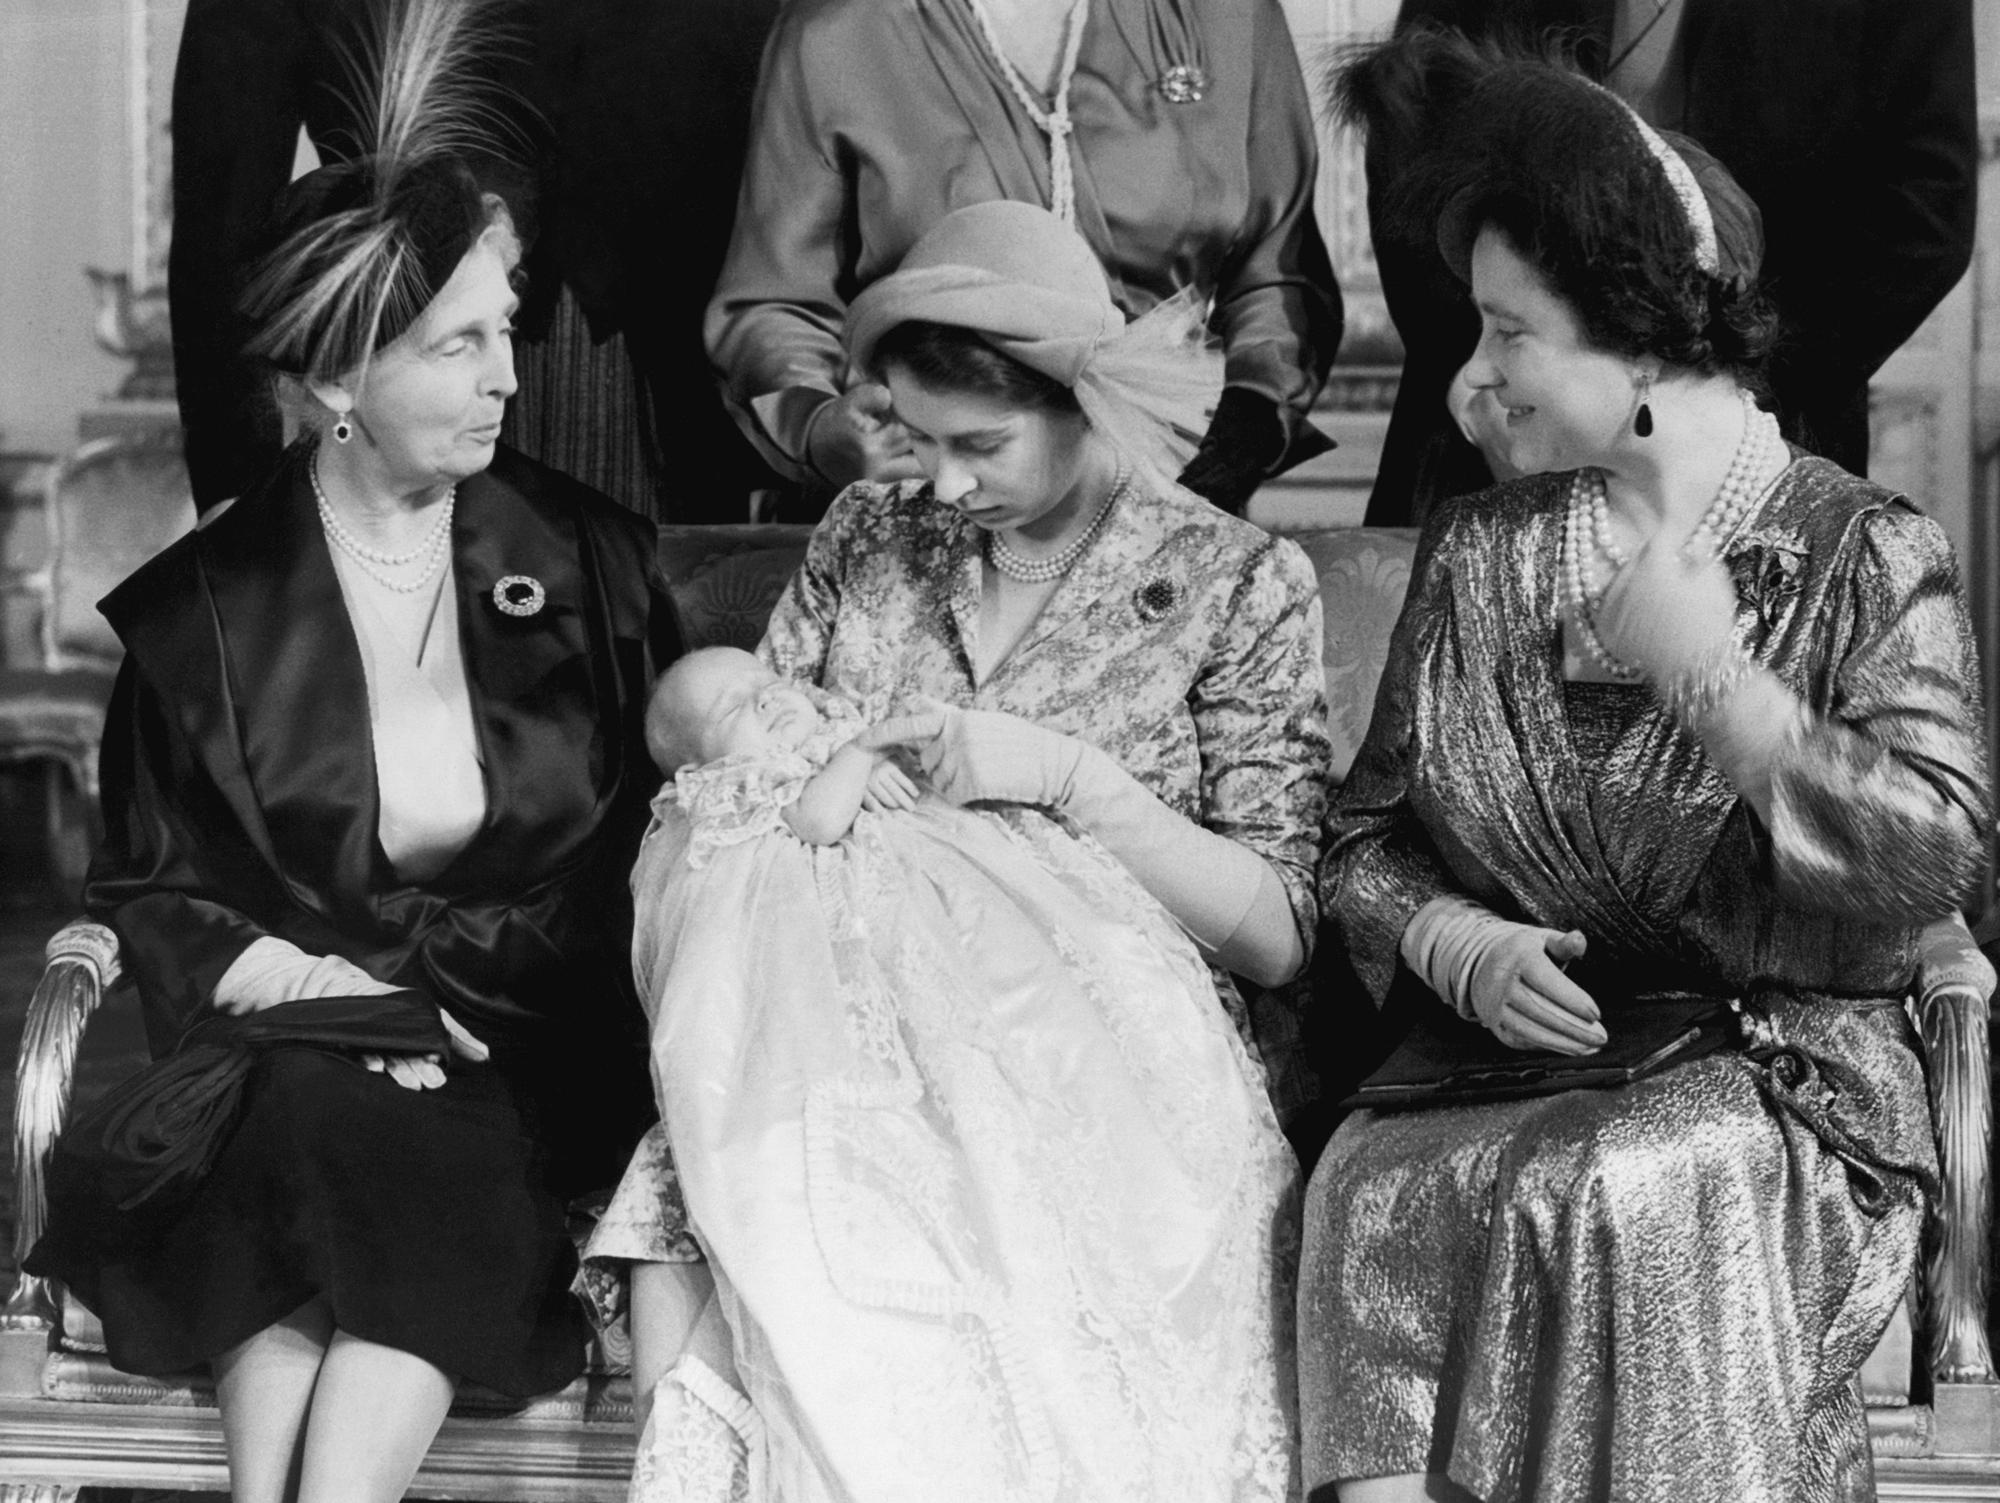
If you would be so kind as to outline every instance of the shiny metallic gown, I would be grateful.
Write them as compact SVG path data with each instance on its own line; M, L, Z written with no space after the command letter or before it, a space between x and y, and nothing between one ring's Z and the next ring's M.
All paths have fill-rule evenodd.
M1871 1498L1874 1490L1855 1377L1913 1270L1923 1200L1936 1172L1921 1069L1900 1000L1913 970L1917 932L1970 886L1990 819L1975 654L1950 547L1937 527L1895 498L1819 459L1796 459L1727 556L1739 588L1739 638L1815 712L1776 766L1768 828L1647 693L1562 683L1556 579L1566 476L1522 480L1448 506L1427 529L1368 739L1333 814L1321 896L1378 999L1395 979L1402 928L1431 896L1461 891L1526 922L1585 932L1591 951L1572 972L1605 1006L1608 1026L1644 992L1678 989L1742 999L1757 1046L1687 1065L1620 1091L1350 1118L1334 1139L1309 1189L1301 1299L1302 1425L1308 1486L1360 1476L1437 1471L1489 1502L1699 1503Z

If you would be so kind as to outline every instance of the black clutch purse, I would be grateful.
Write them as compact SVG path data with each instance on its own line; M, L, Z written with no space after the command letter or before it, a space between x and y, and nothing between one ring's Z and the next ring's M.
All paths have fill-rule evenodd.
M1731 1045L1737 1038L1735 1013L1728 1003L1709 996L1674 995L1632 998L1604 1011L1608 1043L1590 1055L1523 1052L1509 1047L1478 1023L1465 1020L1441 1003L1421 1014L1403 1043L1340 1104L1347 1108L1394 1109L1491 1102L1627 1084Z
M213 1014L189 1030L173 1053L128 1077L70 1123L54 1146L47 1172L51 1233L68 1247L122 1245L151 1233L172 1218L206 1176L235 1123L256 1052L285 1045L349 1052L444 1054L449 1040L435 1006L417 992L403 990L382 994L305 999L242 1015Z

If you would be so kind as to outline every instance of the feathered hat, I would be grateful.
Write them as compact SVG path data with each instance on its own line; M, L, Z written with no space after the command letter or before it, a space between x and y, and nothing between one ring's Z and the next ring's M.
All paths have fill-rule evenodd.
M500 15L500 0L380 0L366 8L362 42L342 56L358 151L353 157L324 165L290 183L273 214L278 244L258 265L242 297L242 310L257 328L247 348L288 373L311 380L333 379L364 368L372 355L412 325L496 215L472 163L503 161L523 149L519 127L499 106L494 63L515 39Z
M1072 389L1088 421L1157 489L1172 486L1206 429L1223 385L1223 357L1206 343L1204 306L1191 292L1182 292L1129 322L1113 300L1107 275L1092 249L1076 230L1039 205L999 199L953 210L917 241L895 272L866 288L849 308L844 334L851 364L872 373L876 347L894 327L910 321L964 328L998 351Z

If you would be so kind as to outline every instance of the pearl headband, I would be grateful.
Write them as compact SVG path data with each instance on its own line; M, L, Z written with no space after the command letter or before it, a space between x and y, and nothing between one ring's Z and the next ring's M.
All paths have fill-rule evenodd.
M1719 276L1720 265L1719 244L1712 210L1689 165L1628 103L1600 85L1593 85L1620 104L1635 128L1642 143L1660 165L1676 198L1680 203L1695 241L1695 255L1698 268L1709 276Z

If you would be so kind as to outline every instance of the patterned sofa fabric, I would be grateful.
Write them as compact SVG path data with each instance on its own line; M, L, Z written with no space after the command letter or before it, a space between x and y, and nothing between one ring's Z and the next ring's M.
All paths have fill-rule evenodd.
M1332 777L1337 782L1345 778L1370 722L1392 632L1409 586L1416 530L1356 527L1297 534L1295 539L1311 558L1319 579L1324 619L1324 655Z
M754 649L763 633L768 617L803 558L812 529L809 525L728 525L662 527L658 555L687 647L728 646Z
M1320 581L1325 623L1324 658L1334 779L1344 778L1367 728L1392 629L1408 587L1415 530L1356 527L1292 534L1311 559ZM688 646L756 646L772 608L803 557L811 528L781 525L673 526L662 529L659 556Z

